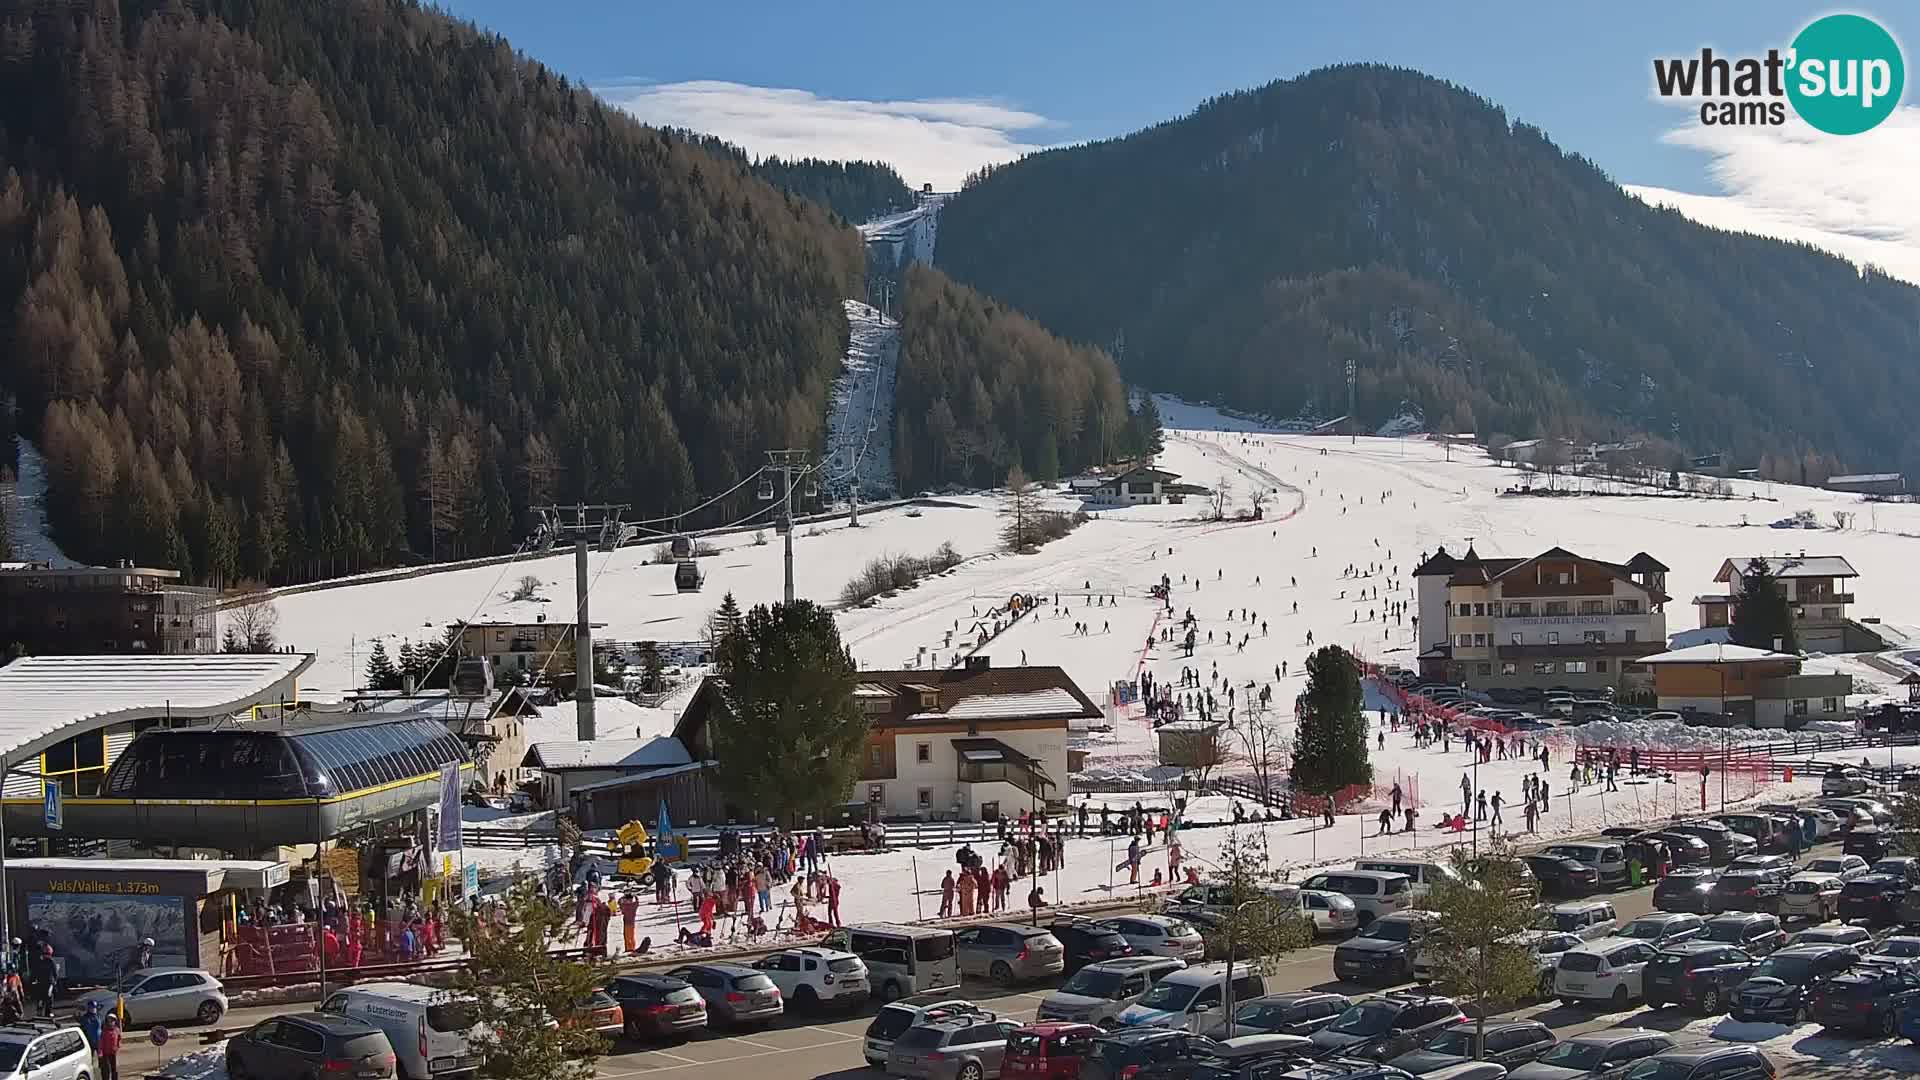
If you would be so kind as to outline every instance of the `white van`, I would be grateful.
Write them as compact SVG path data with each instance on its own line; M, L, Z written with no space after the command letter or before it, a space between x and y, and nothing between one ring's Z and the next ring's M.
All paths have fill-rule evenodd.
M1341 893L1351 899L1357 910L1359 926L1366 927L1376 918L1405 910L1411 906L1413 896L1411 879L1403 873L1372 870L1332 871L1316 874L1300 883L1302 889Z
M1460 877L1451 866L1429 861L1405 861L1386 859L1363 859L1356 864L1356 869L1405 874L1411 883L1411 895L1416 898L1429 896L1436 882L1458 883Z
M318 1011L353 1018L383 1030L393 1047L398 1074L408 1080L432 1080L475 1075L485 1059L474 1041L479 1031L467 1006L455 1001L450 991L403 982L372 982L355 985L331 994Z
M1191 967L1164 975L1141 999L1120 1012L1113 1022L1119 1028L1154 1028L1183 1029L1195 1034L1213 1036L1224 1031L1230 1014L1227 1008L1229 972L1227 963L1217 962ZM1231 996L1234 1004L1264 996L1266 992L1263 977L1247 964L1235 963L1231 970Z
M829 933L821 944L826 948L855 954L866 966L872 995L886 1001L895 1001L905 996L958 989L961 980L954 932L947 929L880 923L844 926Z

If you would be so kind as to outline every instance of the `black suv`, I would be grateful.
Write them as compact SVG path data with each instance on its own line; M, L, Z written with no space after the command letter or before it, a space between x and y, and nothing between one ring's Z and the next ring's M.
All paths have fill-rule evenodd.
M1838 911L1839 917L1844 923L1862 919L1872 925L1885 925L1895 922L1902 903L1908 890L1903 879L1883 874L1869 874L1845 883L1842 888Z
M1732 997L1731 1012L1734 1019L1745 1022L1759 1020L1790 1024L1796 1022L1804 1011L1808 988L1852 968L1859 962L1860 954L1854 947L1842 945L1800 945L1781 949L1757 964L1748 978L1737 986Z
M1724 824L1716 821L1702 820L1671 825L1660 831L1694 836L1708 843L1710 861L1714 865L1723 865L1738 855L1751 852L1757 846L1751 838L1735 832Z
M1779 897L1792 872L1784 869L1753 869L1749 870L1729 870L1723 873L1715 883L1709 897L1710 910L1715 914L1731 911L1752 912L1778 910Z
M1467 1018L1452 998L1413 992L1393 992L1357 1002L1326 1027L1310 1036L1312 1044L1329 1053L1384 1062L1425 1042L1440 1030Z
M1906 1005L1920 1001L1920 973L1905 968L1882 964L1863 964L1833 977L1812 991L1807 1006L1808 1018L1826 1027L1871 1033L1890 1039L1897 1034L1899 1012Z
M1712 861L1712 849L1708 842L1697 835L1667 830L1644 833L1645 837L1665 843L1670 852L1675 867L1709 866Z
M1719 1014L1735 988L1749 976L1757 961L1739 948L1719 942L1696 940L1671 946L1656 955L1643 971L1643 994L1646 1005L1655 1008L1672 1005L1692 1008L1702 1015Z
M1732 1046L1667 1052L1639 1060L1621 1074L1623 1080L1750 1080L1773 1080L1777 1076L1775 1065L1761 1052L1753 1046Z
M1653 906L1659 911L1675 913L1711 914L1710 894L1720 875L1720 871L1708 868L1690 868L1676 871L1656 882L1653 894Z
M1557 1043L1556 1036L1543 1023L1536 1021L1487 1022L1483 1033L1476 1031L1476 1025L1462 1024L1443 1029L1426 1041L1422 1047L1391 1059L1387 1063L1417 1076L1476 1060L1476 1039L1484 1033L1484 1053L1479 1059L1515 1069L1538 1058Z
M1756 958L1769 954L1785 944L1787 937L1776 916L1762 913L1742 912L1719 915L1707 921L1704 940L1736 947Z
M329 1014L307 1013L267 1018L226 1043L226 1074L234 1080L269 1080L280 1077L351 1075L358 1078L394 1078L397 1059L386 1033L361 1020Z
M1059 920L1049 927L1050 932L1060 941L1064 949L1065 973L1072 974L1088 964L1133 955L1133 949L1125 937L1117 931L1093 921L1084 919Z
M1337 979L1352 982L1373 982L1390 984L1412 980L1415 953L1438 918L1432 912L1417 911L1397 913L1379 918L1356 936L1340 944L1334 952L1333 969Z
M1082 1080L1182 1080L1190 1076L1195 1066L1212 1057L1219 1044L1210 1039L1179 1030L1135 1028L1096 1037L1080 1072Z
M1887 856L1891 848L1887 836L1877 828L1869 828L1861 827L1848 832L1842 843L1842 853L1858 855L1870 863L1876 862Z

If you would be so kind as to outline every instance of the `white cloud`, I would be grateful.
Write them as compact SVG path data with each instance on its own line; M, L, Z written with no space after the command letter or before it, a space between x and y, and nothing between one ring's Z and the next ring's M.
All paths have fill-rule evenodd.
M1810 243L1859 263L1871 262L1891 274L1920 284L1920 106L1900 106L1874 130L1854 136L1830 136L1812 129L1789 112L1789 123L1779 127L1712 127L1689 122L1662 135L1662 142L1701 151L1711 156L1707 174L1724 195L1696 195L1628 184L1625 189L1650 203L1669 205L1702 224Z
M1022 140L1022 134L1055 126L1041 115L989 101L953 100L878 101L824 98L805 90L761 87L722 81L690 81L664 84L622 84L597 88L601 97L646 123L686 128L719 136L758 156L811 157L839 160L880 160L890 164L915 186L928 181L938 190L956 190L966 174L986 164L1004 163L1044 146Z

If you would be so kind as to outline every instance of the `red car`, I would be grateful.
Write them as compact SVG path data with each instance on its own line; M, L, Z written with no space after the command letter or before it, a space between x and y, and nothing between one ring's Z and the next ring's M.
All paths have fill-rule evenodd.
M1009 1036L1000 1075L1002 1080L1078 1080L1084 1062L1092 1052L1094 1038L1102 1033L1101 1029L1090 1024L1043 1022L1021 1027Z

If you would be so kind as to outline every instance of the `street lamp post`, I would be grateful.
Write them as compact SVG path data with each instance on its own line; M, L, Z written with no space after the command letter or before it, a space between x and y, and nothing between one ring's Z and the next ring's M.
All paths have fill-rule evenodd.
M1349 392L1349 417L1350 445L1357 443L1357 417L1355 413L1355 392L1356 364L1354 360L1350 358L1345 363L1345 375Z

